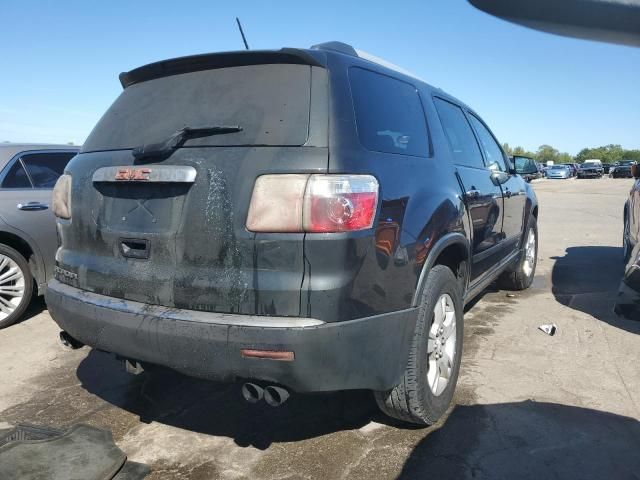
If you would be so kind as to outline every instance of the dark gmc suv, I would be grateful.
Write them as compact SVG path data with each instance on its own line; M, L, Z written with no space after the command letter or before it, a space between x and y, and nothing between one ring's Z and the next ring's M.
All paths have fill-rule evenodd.
M538 206L534 192L515 171L491 132L477 114L458 100L394 67L336 41L307 49L232 52L187 57L150 64L120 75L124 91L100 120L54 190L54 204L61 244L56 257L56 276L47 289L47 304L65 342L75 347L84 344L119 355L138 371L146 364L160 364L196 377L242 382L245 399L280 405L293 392L371 389L384 412L403 421L433 424L448 408L457 380L462 350L464 305L497 278L506 289L525 289L531 284L536 266Z

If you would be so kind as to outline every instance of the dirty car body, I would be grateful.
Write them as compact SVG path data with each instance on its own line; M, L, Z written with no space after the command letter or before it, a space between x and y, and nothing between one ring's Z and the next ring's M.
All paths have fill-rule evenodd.
M640 321L640 186L638 178L640 170L636 163L630 166L630 171L635 180L630 192L629 197L624 206L623 217L623 256L625 264L625 272L619 287L615 310L620 315Z
M447 102L469 116L477 114L448 95L400 71L362 58L339 43L306 50L248 51L187 57L149 65L121 75L124 91L100 121L67 171L71 178L70 218L57 221L62 244L55 257L60 273L50 284L47 299L53 319L72 337L85 344L141 362L164 365L190 375L224 381L246 379L277 383L298 392L393 388L404 374L426 272L439 261L452 265L467 302L521 257L524 226L530 216L537 215L537 203L532 190L515 172L457 166L433 102ZM364 177L379 186L371 224L355 230L322 231L322 225L311 228L249 228L278 213L279 221L304 209L293 200L285 206L267 201L255 207L260 181L274 175L294 175L286 181L306 183L342 175ZM135 148L160 141L187 125L212 124L234 126L235 133L191 138L165 158L135 158ZM384 124L384 118L405 118L403 128ZM372 102L393 89L394 102Z

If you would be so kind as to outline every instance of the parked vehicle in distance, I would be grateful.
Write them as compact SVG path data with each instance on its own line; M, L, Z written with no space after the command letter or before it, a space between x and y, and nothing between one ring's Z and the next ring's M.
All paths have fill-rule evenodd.
M548 168L547 173L547 178L552 179L567 179L572 177L573 175L571 168L569 166L561 164L557 164L552 166Z
M631 319L640 320L640 179L640 166L634 163L630 168L635 181L625 204L623 212L623 237L622 241L623 251L623 257L625 264L625 272L619 288L617 300L614 310L618 314Z
M602 163L598 160L587 160L581 164L578 173L578 178L602 178L604 169L603 171Z
M570 169L571 177L573 177L577 176L577 173L578 169L576 165L572 163L568 163L570 164L560 164L565 166Z
M619 162L618 161L613 171L612 171L610 175L613 178L633 178L632 171L631 172L632 166L636 164L636 162L631 160L623 160Z
M544 176L543 171L540 165L533 158L529 157L515 155L511 158L517 172L524 178L526 182L530 182L533 180L539 179Z
M205 54L144 66L120 75L124 90L92 131L78 157L69 164L55 191L60 239L56 273L47 290L48 309L70 345L84 344L119 355L138 371L146 364L160 364L193 376L242 384L246 400L280 406L292 392L369 389L386 415L408 422L431 425L443 415L452 400L462 353L464 306L497 278L505 288L520 290L531 286L537 261L537 200L532 188L518 175L488 127L472 109L451 96L394 67L337 41L311 48Z
M608 174L612 173L612 169L616 168L615 167L615 162L614 164L610 163L602 163L603 171L604 174Z
M0 329L17 322L29 304L33 295L43 295L47 280L53 275L55 252L57 248L55 217L49 209L53 187L70 159L78 152L79 148L66 145L50 145L3 143L0 147Z

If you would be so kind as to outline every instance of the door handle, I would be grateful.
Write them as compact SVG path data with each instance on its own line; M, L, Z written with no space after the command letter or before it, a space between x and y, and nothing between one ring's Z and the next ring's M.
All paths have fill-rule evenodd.
M473 189L471 190L470 190L465 193L465 197L468 199L476 199L480 197L480 192L477 190Z
M47 210L50 207L46 204L44 204L39 202L29 202L25 203L21 203L17 204L17 208L20 210L27 211Z

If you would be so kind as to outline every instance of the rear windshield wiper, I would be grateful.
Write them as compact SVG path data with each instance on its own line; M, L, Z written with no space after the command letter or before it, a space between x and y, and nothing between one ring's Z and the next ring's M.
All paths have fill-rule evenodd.
M177 131L164 141L159 143L145 144L139 147L134 148L132 152L133 156L137 159L142 159L148 157L168 157L177 149L181 147L188 138L195 138L239 132L243 130L241 126L214 126L192 127L187 126Z

